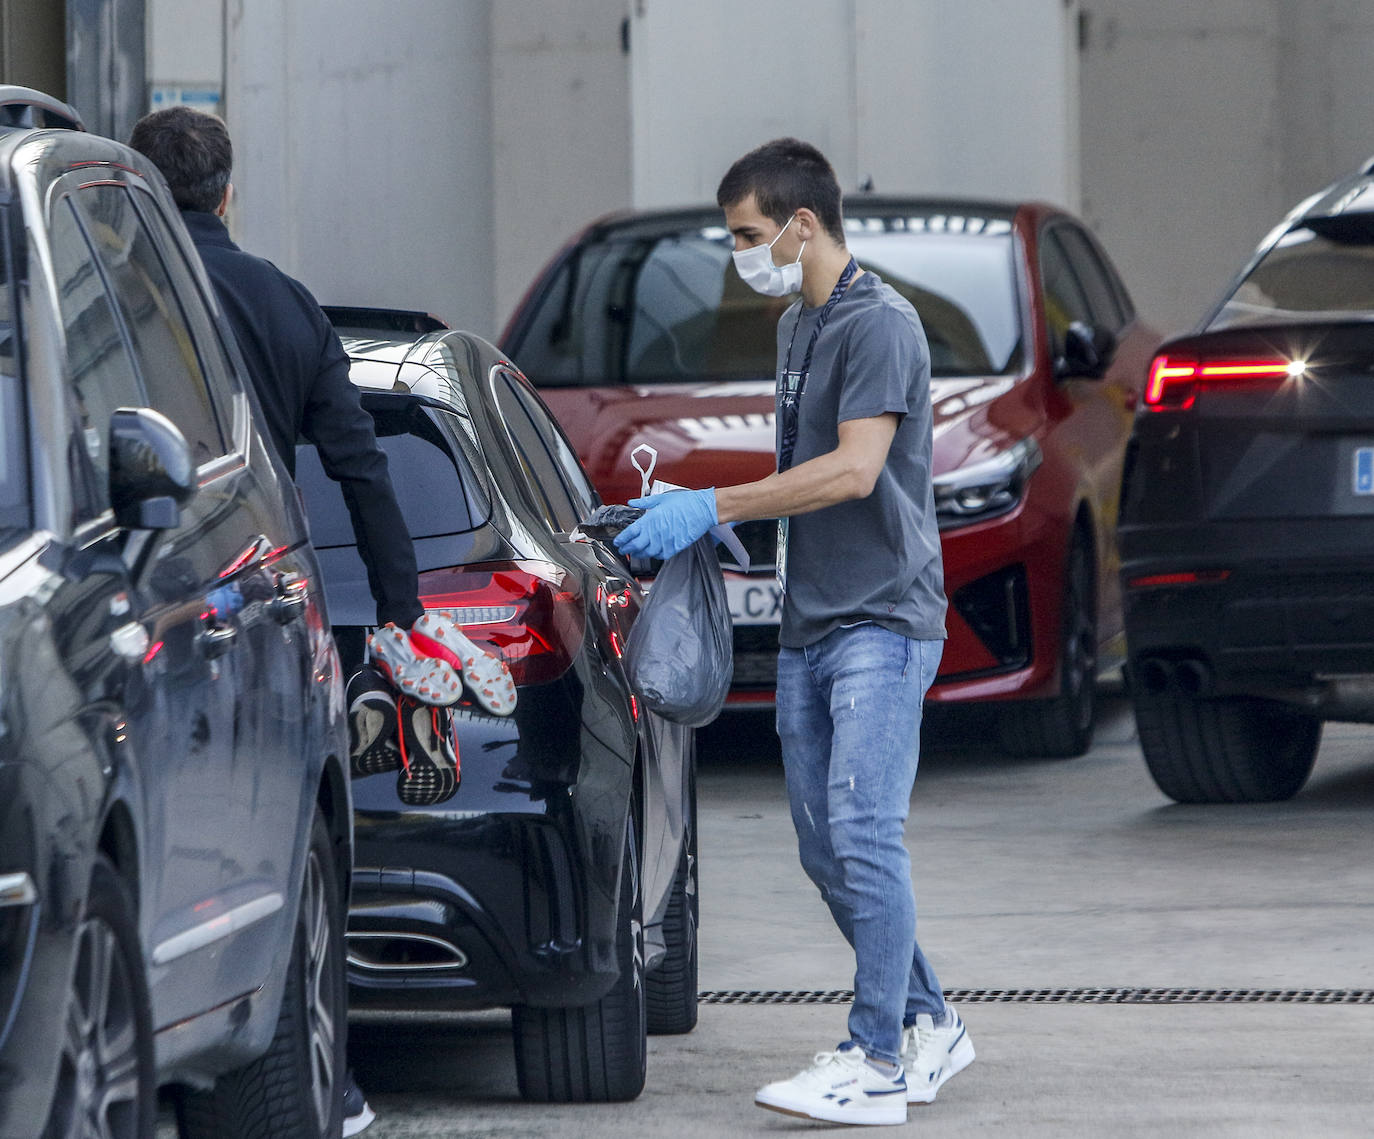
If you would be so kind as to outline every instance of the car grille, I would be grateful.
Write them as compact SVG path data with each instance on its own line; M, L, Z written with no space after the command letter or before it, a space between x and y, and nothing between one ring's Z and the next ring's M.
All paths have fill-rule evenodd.
M778 627L774 625L736 625L733 631L734 658L732 687L736 689L771 689L776 686L778 645Z
M957 590L952 599L956 610L999 663L999 669L1013 669L1023 667L1030 660L1030 618L1026 572L1023 565L1017 564L985 576Z

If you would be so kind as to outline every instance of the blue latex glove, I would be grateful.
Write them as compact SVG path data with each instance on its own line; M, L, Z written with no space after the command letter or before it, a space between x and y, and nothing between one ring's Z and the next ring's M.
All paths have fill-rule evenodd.
M615 544L619 550L627 555L666 559L686 548L717 524L715 488L696 491L672 491L657 495L629 500L629 505L645 509L645 513L616 537Z

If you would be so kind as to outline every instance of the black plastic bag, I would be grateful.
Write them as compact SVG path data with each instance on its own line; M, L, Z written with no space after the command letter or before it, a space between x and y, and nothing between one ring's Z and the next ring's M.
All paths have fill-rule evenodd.
M711 534L706 536L664 562L630 633L625 652L625 663L631 687L649 709L672 721L696 728L711 722L720 712L731 684L733 668L732 627L724 581Z

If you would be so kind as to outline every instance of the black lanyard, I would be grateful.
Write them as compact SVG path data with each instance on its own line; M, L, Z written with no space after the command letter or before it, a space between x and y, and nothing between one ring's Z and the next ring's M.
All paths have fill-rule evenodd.
M801 321L800 311L791 333L781 380L779 396L779 411L782 417L782 434L778 466L779 472L788 470L791 466L799 429L799 406L805 388L817 339L835 307L858 272L857 262L851 257L822 309L809 339L799 373L791 373L790 362L797 329ZM795 374L797 381L794 391L790 381Z

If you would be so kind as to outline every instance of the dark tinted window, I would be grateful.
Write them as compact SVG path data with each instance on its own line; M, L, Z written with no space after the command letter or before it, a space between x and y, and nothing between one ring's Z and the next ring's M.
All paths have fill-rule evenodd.
M776 321L794 298L764 298L741 281L732 263L733 240L723 225L716 224L664 234L615 233L577 248L557 271L549 287L537 298L520 338L506 346L537 385L653 383L698 379L772 379L776 367ZM997 375L1017 367L1021 342L1009 219L937 215L852 218L847 220L847 240L860 264L878 273L917 308L930 342L934 375Z
M193 338L168 273L124 186L83 187L76 196L91 241L119 304L147 392L149 405L166 414L183 432L198 465L220 456L227 450L216 419Z
M1070 324L1076 321L1092 323L1092 314L1082 288L1053 230L1042 234L1040 245L1040 262L1044 305L1052 358L1063 354L1066 332Z
M209 311L199 284L182 250L150 195L138 191L135 199L145 220L157 239L165 267L178 297L182 299L182 309L195 339L199 362L202 366L213 406L223 434L227 439L232 431L233 400L243 387L221 339L219 329Z
M551 528L558 533L571 531L583 516L562 480L556 463L518 388L518 383L506 372L496 372L493 377L492 383L500 412L509 432L526 478L533 490Z
M1212 328L1249 323L1269 323L1343 318L1368 319L1374 312L1374 216L1297 227L1284 235L1248 274L1211 322Z
M1097 253L1084 233L1075 227L1062 224L1054 230L1055 236L1061 240L1093 313L1093 325L1116 332L1124 325L1125 319L1106 269Z
M537 395L523 383L513 377L508 377L507 382L513 395L530 419L535 431L552 458L561 481L571 500L578 521L585 519L599 504L600 500L588 481L580 462L559 426Z
M48 234L61 318L63 322L76 421L69 456L80 519L88 519L108 507L108 434L111 415L116 408L145 406L148 402L128 352L102 278L68 199L55 204Z
M378 441L388 458L390 476L410 536L416 539L467 532L476 529L488 518L491 508L484 481L476 475L457 437L461 429L455 417L445 412L412 405L402 410L374 412ZM320 547L356 545L350 516L340 488L324 471L314 445L304 444L297 447L296 481L304 496L313 544Z

